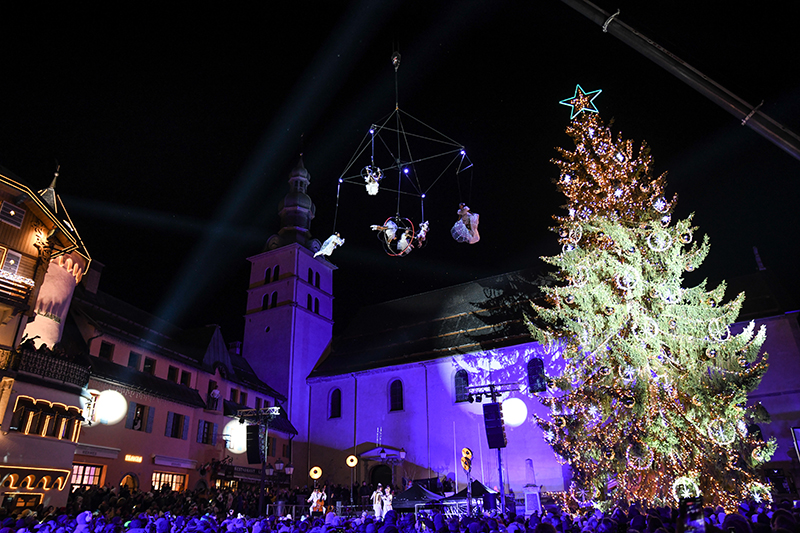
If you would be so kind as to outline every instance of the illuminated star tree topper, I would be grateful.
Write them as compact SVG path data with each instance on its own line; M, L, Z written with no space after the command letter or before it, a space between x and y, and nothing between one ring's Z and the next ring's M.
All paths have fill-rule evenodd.
M603 91L599 89L594 91L585 92L579 84L576 85L575 94L571 97L560 101L559 104L571 107L571 119L573 119L582 112L585 111L593 113L598 113L598 110L594 103L594 99Z

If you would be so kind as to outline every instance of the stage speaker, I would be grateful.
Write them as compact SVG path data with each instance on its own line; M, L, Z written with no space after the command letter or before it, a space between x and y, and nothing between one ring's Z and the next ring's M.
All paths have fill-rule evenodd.
M246 428L246 449L248 464L259 464L263 462L263 447L260 441L260 425L248 425Z
M483 405L484 419L488 445L490 449L506 448L507 444L507 439L505 431L502 413L502 407L500 403L489 403Z
M483 511L497 510L497 494L487 492L483 496Z
M544 372L543 360L540 358L532 358L527 364L527 370L529 385L529 393L546 392L546 378Z

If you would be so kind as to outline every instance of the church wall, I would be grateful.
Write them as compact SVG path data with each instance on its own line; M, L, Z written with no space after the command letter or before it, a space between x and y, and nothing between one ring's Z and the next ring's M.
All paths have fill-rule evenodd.
M406 449L406 458L395 470L396 477L412 479L447 476L462 488L466 485L466 475L460 465L461 449L468 446L474 452L472 476L491 486L498 485L497 451L488 449L481 403L455 403L454 380L456 370L464 368L470 372L470 384L503 383L521 383L524 388L525 364L533 352L541 349L535 343L496 351L444 358L422 364L404 365L349 375L312 380L312 403L318 407L311 412L311 432L312 452L331 454L336 458L312 457L311 462L319 465L328 473L323 463L330 467L333 482L349 482L350 471L344 466L344 458L352 452L354 439L360 453L378 443L393 450ZM526 407L527 413L516 427L506 424L508 447L502 450L505 486L519 493L525 484L535 483L549 490L563 489L563 471L531 417L534 412L543 417L548 411L526 391L503 396L518 398ZM389 411L389 386L395 378L403 382L404 402L403 411ZM338 387L342 393L342 416L338 419L329 419L329 392ZM368 479L370 469L376 462L358 466L356 479ZM356 412L355 424L353 418L354 404Z
M800 479L800 467L792 433L792 427L800 427L800 371L800 327L798 320L800 312L793 312L756 321L756 331L763 323L767 328L767 338L761 350L769 354L768 362L770 366L757 390L750 394L748 404L762 403L771 416L771 424L759 423L765 438L775 437L779 447L768 465L771 468L782 468L796 479ZM731 328L733 334L739 333L747 323L739 323Z

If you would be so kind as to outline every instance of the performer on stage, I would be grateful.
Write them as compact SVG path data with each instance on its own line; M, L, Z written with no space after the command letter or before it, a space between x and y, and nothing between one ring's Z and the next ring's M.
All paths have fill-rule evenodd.
M326 494L315 487L307 502L311 503L310 510L310 516L321 516L324 512L325 506Z
M371 500L373 504L373 507L376 520L380 520L382 517L382 508L383 494L382 485L378 483L376 490L372 493Z
M390 486L385 487L385 492L382 497L383 505L383 516L385 517L388 512L393 509L392 504L393 497Z

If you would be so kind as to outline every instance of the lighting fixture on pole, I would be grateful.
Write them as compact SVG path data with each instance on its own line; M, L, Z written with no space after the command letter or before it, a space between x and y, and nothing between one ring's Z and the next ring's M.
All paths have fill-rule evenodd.
M266 472L268 476L272 476L274 473L274 469L272 465L273 464L267 464L266 468Z
M401 460L405 460L406 454L406 453L405 449L401 447L399 454Z
M278 459L275 464L275 469L279 471L280 471L284 469L285 464L282 459Z
M381 460L385 460L387 457L387 453L385 449L383 448L381 448L380 453Z

